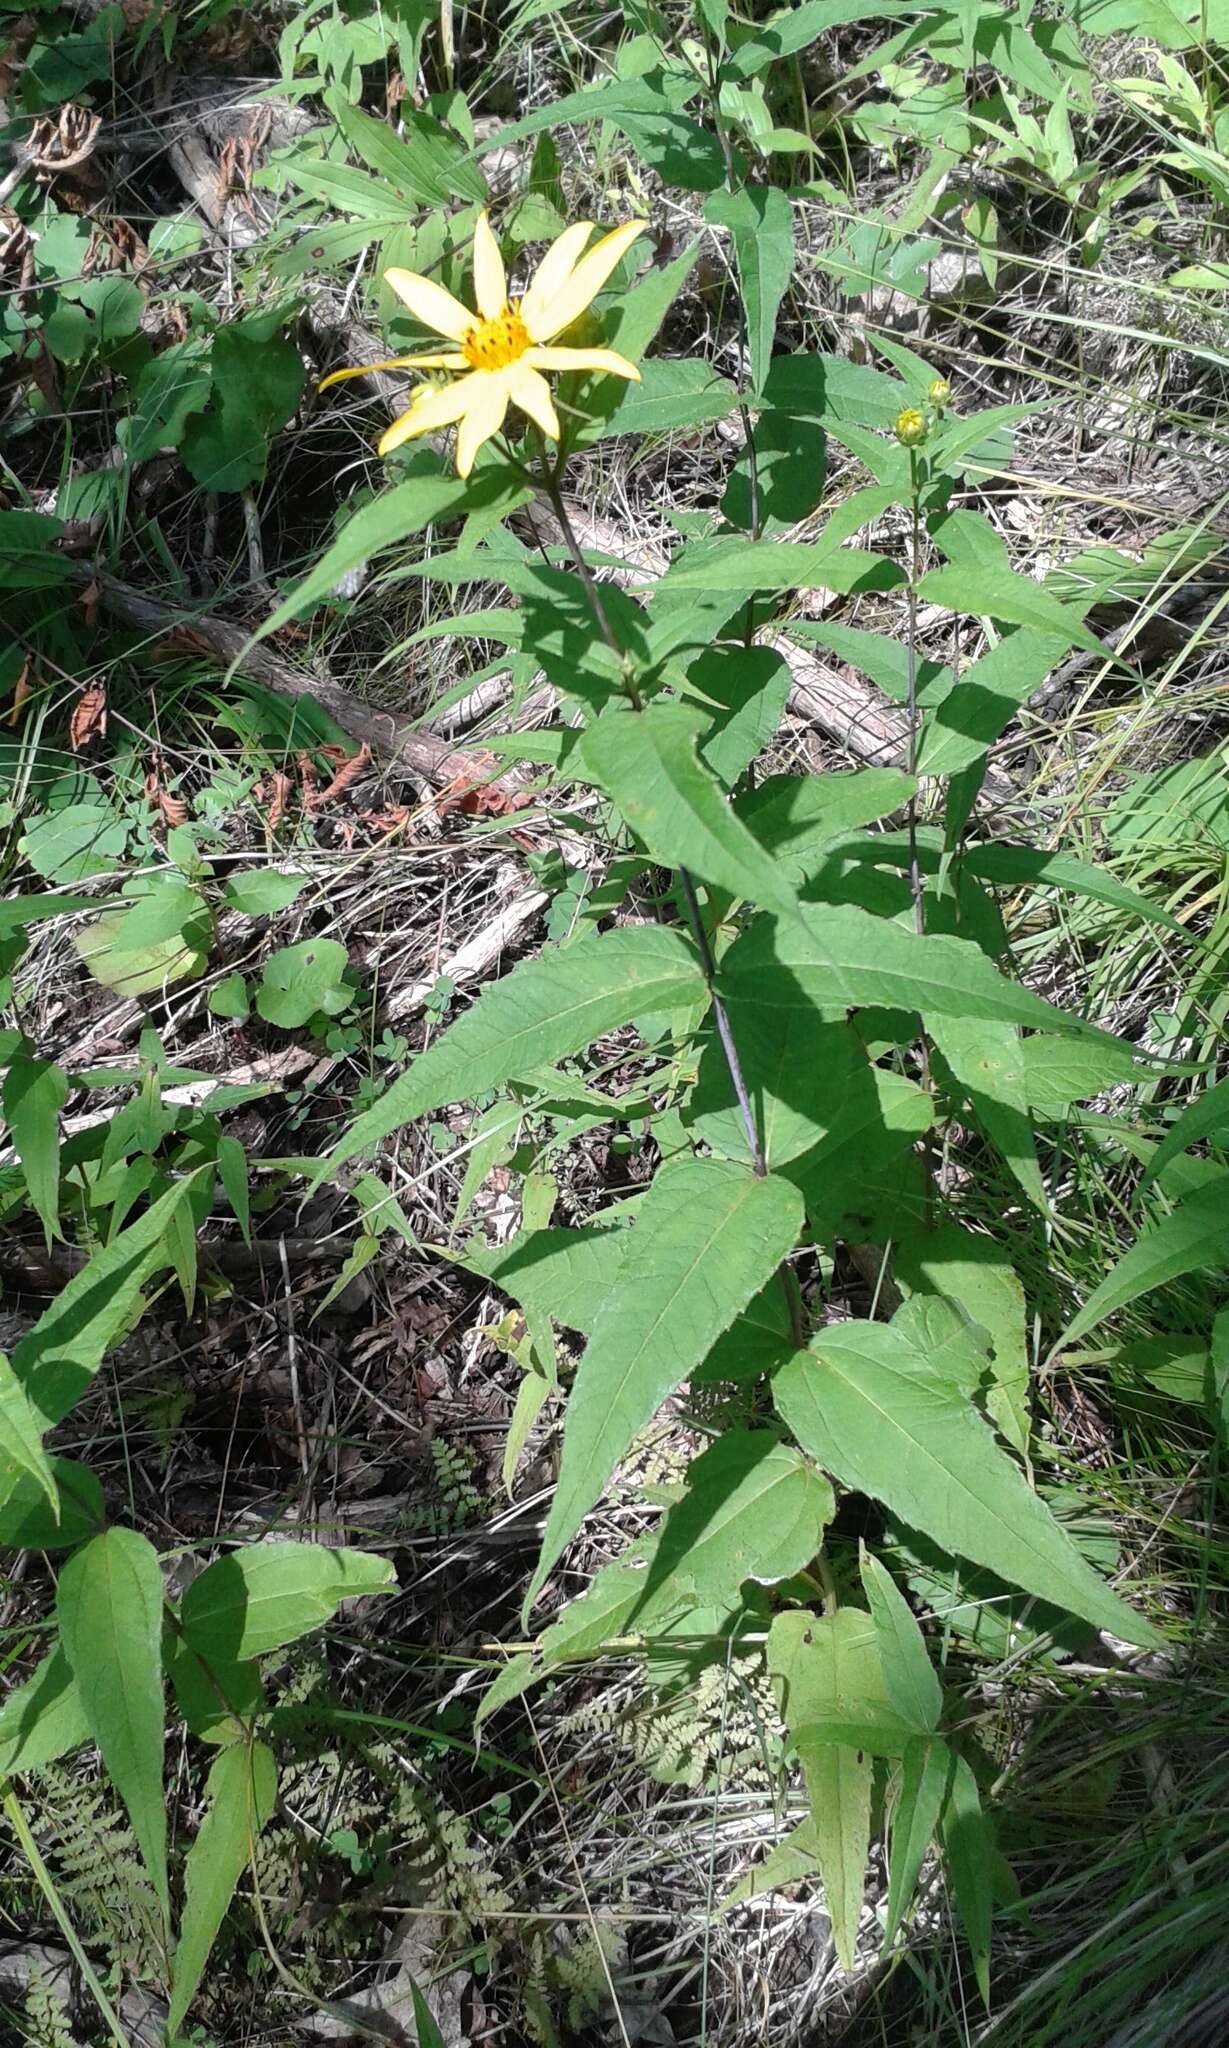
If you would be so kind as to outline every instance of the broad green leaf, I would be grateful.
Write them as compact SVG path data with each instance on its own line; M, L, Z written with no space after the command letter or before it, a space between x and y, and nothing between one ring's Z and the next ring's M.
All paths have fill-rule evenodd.
M1152 1626L1116 1597L1083 1558L965 1396L931 1374L910 1343L889 1325L853 1322L826 1330L776 1375L773 1392L778 1411L804 1449L845 1486L867 1493L946 1549L1128 1641L1151 1647L1160 1640Z
M898 1718L921 1733L936 1727L942 1706L942 1690L917 1621L891 1575L863 1543L860 1547L860 1574L876 1633L886 1695Z
M579 438L588 443L626 434L642 436L709 423L727 417L737 405L737 390L729 380L720 376L702 359L655 358L642 364L640 382L624 384L612 410L596 410L592 424Z
M1128 1044L1060 1039L1048 1033L1027 1036L1023 1042L1025 1081L1030 1107L1037 1116L1053 1122L1064 1119L1072 1104L1124 1083L1136 1083L1145 1078L1147 1070L1135 1064L1134 1049Z
M1145 1187L1176 1157L1193 1145L1219 1133L1229 1133L1229 1076L1207 1088L1183 1109L1170 1127L1148 1163L1141 1184Z
M924 1859L935 1837L955 1762L947 1745L936 1736L914 1736L906 1743L901 1759L899 1789L891 1821L884 1949L889 1947L914 1894Z
M758 1179L748 1170L724 1161L680 1158L661 1169L639 1208L619 1271L601 1304L568 1403L559 1479L526 1603L527 1608L639 1430L645 1426L667 1395L688 1377L793 1247L803 1220L798 1193L776 1177Z
M791 678L787 662L778 650L761 646L747 648L724 645L710 649L689 665L687 702L694 702L705 719L706 730L699 740L700 754L725 789L732 789L745 770L775 735L788 700Z
M228 877L223 890L223 898L229 906L245 915L254 916L274 914L293 903L306 885L308 878L305 874L288 874L272 868L258 868L235 873Z
M630 1624L647 1630L663 1604L708 1605L732 1600L747 1579L770 1585L804 1569L820 1547L823 1531L836 1509L830 1484L795 1450L770 1431L733 1429L723 1434L689 1469L687 1494L666 1515L649 1569L641 1575L642 1591L631 1612Z
M179 445L182 459L196 481L206 490L237 491L264 478L270 437L287 422L299 402L306 375L297 345L278 331L284 322L284 310L274 306L219 327L212 337L210 354L211 392L208 408L190 418Z
M1022 703L1038 689L1066 652L1066 637L1022 627L1011 632L961 670L949 694L926 715L919 744L919 773L926 776L952 776L971 766L999 738Z
M42 1443L43 1423L31 1404L23 1386L16 1376L6 1354L0 1352L0 1470L6 1465L31 1479L42 1492L57 1523L59 1518L59 1496L50 1461Z
M772 775L736 799L735 810L796 887L807 881L821 861L823 848L860 826L902 809L915 789L915 782L900 770L888 768L802 776Z
M265 1021L287 1030L304 1026L318 1010L334 1016L347 1007L351 996L341 980L348 962L346 947L339 941L321 936L279 948L265 963L256 998L256 1011Z
M192 926L187 936L177 933L149 944L130 947L117 942L130 914L117 909L100 914L73 936L73 943L84 966L99 984L129 998L159 993L167 986L200 974L207 963L207 952L199 943L199 927Z
M207 1809L187 1858L185 1870L186 1899L174 1961L171 2001L166 2023L168 2038L174 2038L181 2028L238 1881L254 1854L256 1842L272 1813L276 1799L277 1773L273 1752L258 1741L249 1748L238 1745L223 1751L214 1762L207 1781Z
M186 1641L206 1659L234 1663L256 1658L300 1638L330 1619L343 1599L389 1591L396 1582L391 1561L366 1552L299 1541L267 1541L230 1552L206 1568L186 1589L179 1616Z
M821 1869L820 1829L815 1816L809 1813L788 1836L774 1847L763 1861L753 1867L721 1902L719 1910L724 1913L779 1886L800 1884Z
M871 550L815 543L747 540L741 536L719 535L685 544L659 582L662 600L700 590L737 590L750 595L757 592L824 590L844 594L892 590L905 580L901 567Z
M223 1748L246 1741L250 1733L246 1723L265 1708L266 1701L257 1660L238 1662L212 1657L207 1661L169 1623L164 1632L163 1655L165 1668L173 1688L176 1704L190 1731L200 1739Z
M680 933L666 927L622 928L572 947L543 954L487 988L474 1005L417 1057L379 1101L355 1121L338 1147L318 1166L313 1180L332 1177L345 1160L374 1147L391 1131L451 1101L474 1098L512 1079L574 1054L601 1035L641 1016L701 998L705 985L698 957Z
M766 1660L782 1699L782 1712L801 1758L810 1801L818 1860L838 1958L844 1970L852 1970L864 1892L869 1841L872 1757L844 1743L825 1741L819 1731L827 1718L838 1719L843 1723L872 1717L885 1704L873 1629L866 1615L847 1607L828 1617L793 1611L776 1616L769 1632Z
M589 726L579 747L580 760L620 809L626 822L655 859L668 866L686 866L702 879L729 890L735 896L789 914L797 908L796 899L775 864L733 812L711 769L698 758L696 714L680 704L653 704L640 712L612 710Z
M0 1781L59 1759L89 1739L92 1733L70 1665L58 1644L49 1652L28 1680L8 1693L0 1707Z
M977 1123L1002 1155L1027 1199L1044 1217L1050 1214L1050 1206L1038 1164L1029 1114L1022 1045L1019 1030L1007 1023L932 1013L930 1020L931 1038L974 1112Z
M910 391L901 379L838 355L808 352L774 358L766 377L762 397L766 408L829 426L852 425L890 432L901 407L911 401ZM900 466L907 478L907 462Z
M1189 1196L1160 1221L1148 1226L1095 1290L1054 1347L1070 1346L1100 1321L1140 1295L1205 1266L1218 1273L1229 1267L1229 1176L1223 1176Z
M1061 1032L1103 1034L1002 977L976 944L942 935L924 937L854 905L807 905L795 918L757 918L726 953L719 971L720 991L732 1007L750 1001L775 1011L875 1007L1003 1021Z
M109 1349L130 1327L140 1308L142 1287L158 1268L173 1263L169 1234L179 1210L190 1206L197 1178L194 1172L176 1183L135 1222L117 1235L108 1246L92 1254L85 1267L71 1278L14 1350L12 1365L44 1427L52 1427L76 1404Z
M73 1673L87 1721L109 1775L128 1812L132 1828L165 1915L169 1916L166 1855L167 1817L163 1786L164 1709L161 1647L163 1587L158 1555L146 1538L130 1528L111 1527L68 1558L60 1574L55 1605L64 1652Z
M1065 605L1030 577L993 566L977 570L966 567L945 566L927 571L917 585L920 601L939 605L958 614L973 614L1028 627L1109 660L1114 658L1086 626L1075 609Z
M705 218L711 225L728 229L732 236L744 311L753 395L761 392L772 354L778 309L790 282L794 257L792 209L788 195L777 186L743 186L732 192L713 192L705 204Z
M40 1480L0 1453L0 1546L49 1551L73 1548L98 1531L106 1521L101 1487L92 1470L74 1460L50 1455L48 1464L55 1492L54 1505L49 1503Z
M394 211L405 212L411 204L450 205L459 198L481 203L487 197L486 182L478 165L468 158L460 142L428 114L403 104L397 111L401 133L355 107L344 92L335 89L326 96L329 109L341 130L379 180L387 198L398 203Z
M1029 1442L1027 1312L1023 1285L1007 1253L995 1238L966 1230L957 1224L943 1224L939 1228L904 1238L894 1249L893 1272L899 1286L909 1295L934 1295L955 1302L973 1322L984 1330L991 1343L990 1362L995 1384L986 1397L986 1407L1007 1440L1027 1460Z
M783 1715L794 1741L811 1745L848 1742L852 1730L858 1730L859 1744L872 1754L897 1754L910 1732L927 1732L930 1724L903 1719L887 1688L876 1620L861 1608L845 1607L826 1617L794 1609L775 1617L768 1637L768 1660L781 1698Z
M994 1846L989 1824L983 1812L975 1778L965 1758L955 1756L947 1803L941 1826L944 1855L956 1905L972 1955L976 1979L984 2004L990 2006L990 1955L994 1877Z
M752 1105L764 1157L771 1171L787 1173L792 1163L807 1154L839 1125L861 1078L871 1093L874 1085L861 1046L845 1019L830 1020L800 1010L766 1014L749 1004L740 1008L736 1036L740 1065ZM744 1161L748 1158L747 1141L722 1047L715 1033L706 1042L684 1119L717 1154Z
M777 9L765 22L757 23L754 35L735 50L724 68L730 77L747 79L770 65L805 48L831 28L852 21L887 19L901 12L915 12L909 0L837 0L794 0L794 4Z
M59 1222L59 1117L70 1090L67 1077L59 1066L19 1051L12 1056L3 1083L3 1108L13 1148L21 1164L30 1201L42 1223L48 1247L61 1233Z

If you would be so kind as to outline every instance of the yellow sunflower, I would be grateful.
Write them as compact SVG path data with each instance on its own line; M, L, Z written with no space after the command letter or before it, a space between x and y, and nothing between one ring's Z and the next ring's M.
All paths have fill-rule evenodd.
M473 257L475 313L428 277L394 267L383 273L388 284L417 320L455 344L455 352L421 353L333 373L321 382L321 389L344 379L396 368L439 369L463 373L445 387L421 386L407 409L383 434L377 450L382 457L411 439L457 423L456 469L467 478L480 446L501 430L509 403L516 405L551 439L559 440L560 427L551 391L542 373L590 369L640 381L637 367L613 350L550 345L593 301L624 252L647 225L634 220L610 232L585 252L594 225L579 221L563 231L543 257L521 298L510 298L498 244L484 210L476 223Z

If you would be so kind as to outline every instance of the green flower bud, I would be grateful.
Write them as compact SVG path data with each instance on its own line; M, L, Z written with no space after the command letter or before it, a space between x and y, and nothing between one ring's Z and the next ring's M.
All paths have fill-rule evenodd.
M898 441L903 447L914 448L919 446L927 439L928 425L924 414L919 408L904 408L898 415L895 424L895 433Z
M943 378L935 378L928 386L927 397L931 406L940 414L951 402L952 394L949 382Z

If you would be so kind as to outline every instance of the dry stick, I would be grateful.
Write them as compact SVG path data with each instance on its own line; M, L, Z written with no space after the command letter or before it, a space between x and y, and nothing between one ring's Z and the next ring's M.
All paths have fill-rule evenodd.
M725 1005L715 987L715 964L689 869L681 864L677 870L696 944L699 949L718 1032L751 1155L755 1176L763 1178L768 1170ZM545 487L604 641L623 672L627 691L637 712L644 708L628 660L611 628L598 587L576 539L557 478L546 457L542 436L538 434L540 464Z

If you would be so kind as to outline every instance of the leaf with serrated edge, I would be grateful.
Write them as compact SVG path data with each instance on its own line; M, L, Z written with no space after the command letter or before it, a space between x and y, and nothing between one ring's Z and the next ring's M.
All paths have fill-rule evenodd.
M778 309L790 280L794 257L792 211L788 195L778 187L763 185L713 193L705 203L705 217L712 225L728 228L733 238L743 304L753 393L761 390L771 357Z
M262 1742L249 1747L237 1745L220 1753L208 1774L206 1812L187 1858L185 1874L186 1900L174 1962L172 1995L166 2025L169 2040L177 2035L198 1985L237 1883L252 1857L258 1837L273 1811L278 1777L273 1752Z
M852 1322L826 1330L776 1374L773 1387L776 1408L803 1448L844 1486L866 1493L946 1549L1128 1641L1151 1647L1161 1641L1153 1627L1115 1596L1083 1558L965 1396L931 1374L911 1343L888 1325Z
M877 1638L887 1697L900 1718L921 1732L935 1728L942 1707L942 1690L917 1621L888 1570L861 1544L860 1549L860 1572Z
M344 1161L377 1145L389 1132L453 1100L476 1098L516 1077L573 1055L598 1037L642 1015L673 1007L704 994L704 979L697 955L680 933L664 926L618 929L576 946L543 954L487 988L473 1006L412 1061L407 1071L351 1126L338 1147L317 1165L308 1185L333 1176Z
M662 1168L645 1198L629 1236L624 1259L600 1308L569 1399L559 1478L538 1562L526 1599L527 1610L560 1554L598 1498L620 1458L668 1394L690 1375L795 1244L802 1222L802 1200L789 1184L722 1160L681 1159Z
M114 1527L97 1536L68 1559L60 1574L56 1605L64 1651L76 1681L84 1712L109 1774L127 1810L135 1836L165 1915L169 1915L166 1855L166 1807L163 1789L164 1708L161 1647L163 1587L158 1555L146 1538L130 1528Z
M1229 1174L1188 1196L1167 1216L1145 1229L1098 1287L1058 1341L1054 1349L1071 1344L1101 1320L1140 1295L1204 1266L1223 1272L1229 1264Z
M299 1638L330 1619L342 1599L392 1590L395 1580L391 1561L365 1552L297 1541L266 1541L231 1552L208 1567L185 1591L179 1615L185 1638L204 1657L235 1663L262 1656Z
M658 703L637 714L613 709L589 727L579 748L581 761L615 802L629 827L657 860L668 866L686 866L704 881L716 884L738 897L790 914L797 908L796 898L779 870L731 808L712 771L697 755L697 718L682 705Z

